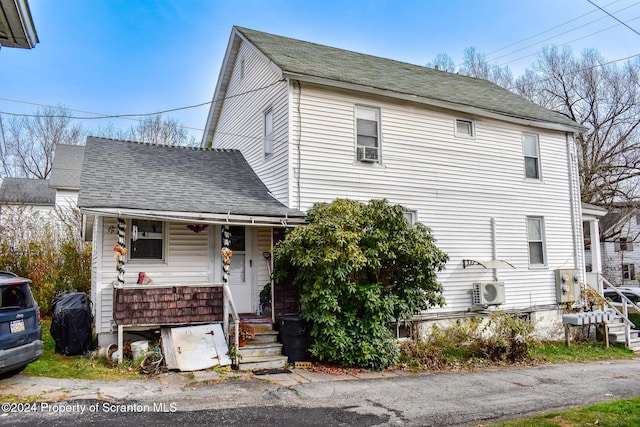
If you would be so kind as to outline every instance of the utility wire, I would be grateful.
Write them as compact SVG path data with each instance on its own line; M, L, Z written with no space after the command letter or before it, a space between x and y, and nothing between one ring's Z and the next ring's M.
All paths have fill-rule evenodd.
M591 14L596 13L595 9L591 11L558 25L536 34L532 35L503 47L489 52L485 54L486 57L490 56L494 54L526 41L537 37L562 27L570 23L578 20L582 18ZM606 5L606 7L619 2L621 0L617 0ZM583 25L584 26L589 25L596 21L592 21ZM576 28L581 28L580 26Z
M548 41L561 36L572 32L577 29L582 28L582 26L567 30L563 32L550 37L528 45L495 58L491 59L492 63L496 61L507 56L510 56L516 53L529 48ZM621 24L616 24L611 26L595 32L588 34L577 39L572 40L568 42L563 43L560 45L565 45L591 36L616 27ZM590 22L584 25L589 25L605 18L600 18ZM627 21L629 22L634 21L640 18L640 17L636 17ZM512 60L505 62L506 63L513 62L523 58L519 58ZM534 52L536 53L527 56L531 56L539 52Z
M637 34L640 35L640 33L619 19L615 16L596 4L592 1L591 0L587 0L588 2L596 7L611 17Z
M58 115L46 116L53 118L66 118L80 120L91 120L115 118L116 119L129 119L143 121L139 119L135 119L135 117L147 117L172 112L195 108L214 103L222 100L226 100L263 90L271 87L281 82L285 81L285 79L281 79L264 86L211 101L205 102L198 104L159 111L152 113L123 114L109 115L87 111L72 109L67 109L71 111L97 115L97 117L78 116ZM47 104L42 104L5 98L0 99L6 101L53 108L58 108ZM4 114L13 116L30 117L42 117L42 114L25 114L0 111L0 114ZM180 126L185 128L202 131L204 129L191 128Z

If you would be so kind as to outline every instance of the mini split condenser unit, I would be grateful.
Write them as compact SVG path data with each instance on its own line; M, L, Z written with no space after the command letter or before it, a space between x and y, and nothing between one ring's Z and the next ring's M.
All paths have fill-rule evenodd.
M474 283L473 286L472 298L474 306L483 306L504 304L505 298L504 282L491 281L493 282L482 282Z

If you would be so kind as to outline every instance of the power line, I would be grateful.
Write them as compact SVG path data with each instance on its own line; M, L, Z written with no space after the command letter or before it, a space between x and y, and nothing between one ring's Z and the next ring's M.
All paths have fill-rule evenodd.
M588 2L596 7L617 21L628 28L635 33L639 35L640 35L640 33L619 19L615 16L596 4L592 1L591 0L587 0Z
M572 40L561 44L558 46L565 46L571 43L584 39L603 32L615 27L620 26L617 24L612 26L608 27L596 32L592 33L586 35ZM498 65L500 67L504 66L510 63L514 62L536 55L540 54L540 50L535 52L515 59L510 60ZM630 22L635 20L640 19L640 17L636 17L629 21ZM627 59L638 55L632 55L629 57L623 59ZM613 62L617 62L621 60L617 60Z
M485 56L490 56L496 53L526 41L547 33L556 29L564 26L570 23L578 20L586 16L597 12L595 10L591 10L591 11L558 25L533 35L527 37L516 42L510 44L506 46L492 51L485 54ZM617 0L606 5L606 7L619 2L621 0ZM583 26L588 25L596 21L591 22L583 25Z
M604 19L604 18L599 18L581 26L570 29L563 32L550 37L528 45L492 59L490 60L494 62L500 59L509 56L521 51L554 39L563 35L567 34L591 24ZM608 30L616 27L621 24L616 24L606 28L586 35L568 42L563 43L562 46L573 42ZM512 60L505 62L507 63L514 62L523 58L519 58ZM636 17L628 21L630 22L638 19L640 17ZM535 52L535 54L539 52Z
M137 117L148 117L166 113L196 108L214 103L219 101L226 100L267 89L281 82L285 81L285 79L280 79L267 85L257 88L198 104L180 107L149 113L124 114L110 115L88 111L66 108L67 110L77 112L96 115L97 117L76 116L62 115L47 115L47 117L56 118L65 118L81 120L119 119L126 119L144 122L145 120L134 118ZM54 106L46 104L42 104L5 98L0 98L0 100L52 108L59 108ZM28 117L43 117L43 114L25 114L0 111L0 114L4 114L13 116ZM195 130L202 131L205 129L191 128L184 126L179 127Z

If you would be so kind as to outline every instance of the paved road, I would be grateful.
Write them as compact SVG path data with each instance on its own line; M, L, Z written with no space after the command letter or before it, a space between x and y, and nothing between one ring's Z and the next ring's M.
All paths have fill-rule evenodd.
M209 425L372 426L396 425L411 426L472 426L492 421L521 417L604 401L640 396L640 359L540 366L532 368L510 368L471 373L450 373L415 375L403 372L336 376L293 369L293 373L260 376L244 375L234 378L224 378L212 373L196 373L194 377L182 374L170 374L144 380L110 382L71 380L57 380L20 376L0 382L0 396L22 396L25 402L37 396L48 401L35 403L31 406L16 404L0 416L0 424L32 426L45 425L157 425L198 424Z

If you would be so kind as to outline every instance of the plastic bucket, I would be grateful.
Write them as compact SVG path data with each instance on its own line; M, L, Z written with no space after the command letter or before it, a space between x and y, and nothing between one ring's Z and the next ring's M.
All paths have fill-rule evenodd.
M141 358L145 355L148 350L149 345L149 341L143 340L145 341L135 341L131 343L132 358L135 360Z

